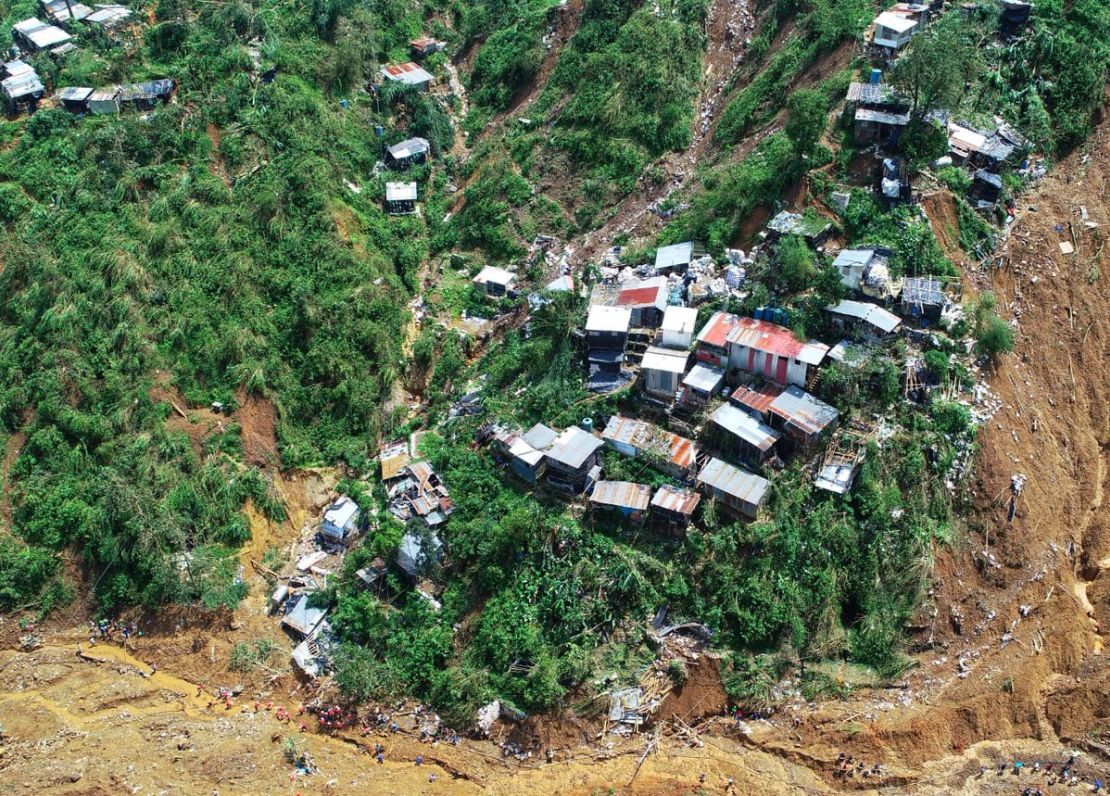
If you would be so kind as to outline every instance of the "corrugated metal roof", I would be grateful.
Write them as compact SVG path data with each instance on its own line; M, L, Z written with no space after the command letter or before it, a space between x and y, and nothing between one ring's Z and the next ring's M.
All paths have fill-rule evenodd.
M711 458L698 476L698 482L750 504L758 506L763 502L770 487L770 482L756 475L732 466L717 458Z
M770 411L807 434L818 434L837 420L839 414L837 410L796 386L790 386L770 404Z
M537 423L523 435L523 439L534 448L538 450L543 450L551 446L558 436L557 432L541 423Z
M72 18L77 21L85 20L93 11L90 7L81 3L71 0L68 7L66 0L51 0L47 2L43 2L42 6L48 17L57 23L65 22L71 19L70 6L72 6Z
M884 27L897 33L902 33L912 29L918 25L917 21L898 14L887 11L879 14L875 20L875 25Z
M295 598L290 610L282 619L282 624L302 635L307 636L311 634L324 619L327 612L321 608L308 607L309 595L303 594Z
M700 392L713 393L719 389L724 379L724 370L701 363L696 363L683 380L683 384Z
M356 517L359 512L359 507L357 503L348 496L343 495L334 502L324 514L324 521L338 528L346 528Z
M673 373L685 373L689 355L687 351L650 346L646 351L641 362L641 369L646 370L655 370Z
M407 158L417 154L424 154L430 152L430 144L426 138L414 137L402 141L392 146L388 147L387 151L392 157L399 160Z
M94 89L90 87L66 87L59 90L58 97L60 101L80 102L85 102L92 94Z
M687 516L693 515L702 497L697 492L681 489L665 483L655 493L651 501L651 506Z
M106 6L98 6L97 10L87 17L86 22L99 25L106 28L112 27L127 19L132 16L131 10L125 7L117 5L108 5Z
M613 305L633 308L655 306L661 309L665 307L669 291L669 284L666 277L655 277L645 280L632 281L622 286Z
M586 325L587 332L627 332L630 325L632 311L630 307L619 307L597 305L590 307Z
M647 485L623 481L599 481L595 485L589 501L596 504L620 507L640 511L647 509L651 501L652 495L651 487Z
M870 122L895 126L904 126L909 123L910 115L908 112L904 113L895 113L865 108L856 108L854 118L857 121Z
M580 467L583 463L603 445L603 441L575 425L565 429L558 437L547 453L548 458L573 469Z
M713 315L698 334L697 341L723 349L727 343L727 338L731 330L739 321L738 317L729 313L719 311Z
M811 364L819 364L827 353L829 347L814 341L804 342L796 338L788 328L769 322L746 317L738 318L727 334L727 342L783 357L787 357Z
M404 63L388 65L381 68L381 74L386 78L409 85L419 85L433 80L433 76L416 63L408 62Z
M847 249L841 251L833 261L833 266L839 269L848 268L855 266L866 266L872 259L875 253L873 249Z
M693 252L694 246L693 242L685 242L661 247L656 251L655 266L659 270L689 264L693 258Z
M13 25L13 30L19 32L37 49L45 49L70 40L70 35L60 28L43 22L35 18L29 18Z
M741 439L761 451L767 451L779 440L779 434L740 409L730 404L722 404L712 415L710 420L729 433Z
M934 277L908 277L903 281L902 303L918 303L928 305L942 305L944 301L944 293L942 283Z
M893 332L901 324L901 320L894 314L872 303L848 300L842 300L837 305L826 307L827 311L834 314L853 318L867 323L886 334Z
M873 84L861 82L851 82L846 95L846 101L871 104L886 104L891 103L899 99L893 87L885 84Z
M729 397L731 401L739 405L745 406L761 414L767 414L772 403L784 390L781 386L770 383L765 383L757 389L745 386L737 387Z

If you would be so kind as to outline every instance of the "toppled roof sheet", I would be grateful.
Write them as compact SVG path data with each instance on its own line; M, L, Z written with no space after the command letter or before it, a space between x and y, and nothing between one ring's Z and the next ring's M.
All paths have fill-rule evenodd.
M408 85L419 85L433 81L433 76L416 63L408 62L397 64L393 64L382 67L380 71L385 78Z
M831 313L852 318L869 324L886 335L894 331L901 325L901 320L894 314L872 303L848 300L842 300L838 304L825 308Z
M398 567L411 576L416 577L437 561L442 547L442 542L433 531L423 536L410 532L404 536L398 548L396 559Z
M687 351L651 346L646 351L641 362L641 370L654 370L673 373L685 373L689 355Z
M474 284L484 284L489 283L507 286L516 280L516 275L512 272L498 267L486 265L480 271L473 279Z
M767 426L732 404L721 404L711 415L711 421L729 433L739 438L748 444L763 452L768 451L779 440L779 434Z
M334 502L324 514L324 521L339 528L345 528L355 519L359 512L359 507L357 503L348 496L343 495Z
M291 601L289 609L280 623L303 636L309 636L320 624L326 616L326 610L309 606L309 594L300 594Z
M783 357L788 357L812 365L820 364L827 353L829 347L816 341L804 342L796 338L793 333L785 327L765 321L745 317L738 319L727 334L727 342Z
M679 488L665 483L655 493L651 501L651 506L666 511L683 515L688 517L693 515L702 497L696 492Z
M891 104L901 101L900 97L892 86L880 83L876 84L860 82L851 82L846 95L846 101L864 104L873 104L882 105Z
M901 299L902 303L932 305L943 305L945 299L943 286L939 279L932 277L908 277L904 279Z
M694 365L683 380L683 385L703 393L715 393L723 384L725 370L698 362Z
M572 469L578 468L603 445L603 441L576 426L569 426L556 439L547 453L548 458Z
M792 234L810 238L817 237L831 228L831 222L827 219L820 217L813 218L800 214L781 211L768 222L768 228L780 234Z
M661 247L656 251L655 265L656 269L665 269L689 264L693 258L694 244L689 241Z
M694 466L697 452L696 444L691 440L640 420L613 414L609 419L601 435L605 441L631 446L638 452L642 452L659 457L682 469L688 469Z
M807 435L819 434L838 419L839 411L796 386L789 386L770 405L770 411Z
M651 487L647 485L623 481L599 481L595 485L589 501L595 504L629 509L635 511L642 511L647 509L650 503L652 495Z
M770 487L770 482L761 477L730 465L718 458L711 458L698 476L698 482L752 505L760 505L765 498Z
M407 441L400 441L381 446L379 454L383 481L389 481L401 475L403 470L410 462L409 447Z
M900 113L896 113L866 108L856 108L854 117L856 121L860 121L895 126L904 126L908 124L910 119L910 112Z
M595 305L590 307L586 325L587 332L628 332L631 320L631 307L619 307Z
M838 463L834 462L823 466L815 479L815 487L840 495L846 494L851 487L859 467L858 463L852 462L844 462Z

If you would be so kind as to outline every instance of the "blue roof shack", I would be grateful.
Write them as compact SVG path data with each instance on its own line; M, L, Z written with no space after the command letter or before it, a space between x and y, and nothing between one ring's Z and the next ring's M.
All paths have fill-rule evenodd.
M325 513L320 533L327 539L344 544L357 534L360 509L357 503L348 496L342 495L334 502Z
M434 531L423 533L408 532L403 538L397 552L396 559L397 566L410 578L417 579L421 577L433 566L439 561L443 544Z

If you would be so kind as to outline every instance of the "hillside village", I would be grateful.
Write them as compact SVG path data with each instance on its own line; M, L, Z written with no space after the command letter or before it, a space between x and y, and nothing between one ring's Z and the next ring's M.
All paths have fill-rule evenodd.
M863 462L896 436L899 419L889 403L858 400L859 392L882 391L890 401L923 411L938 401L965 414L945 432L955 451L947 463L947 490L954 492L970 461L974 428L989 419L998 406L979 375L988 356L971 334L992 320L964 302L961 280L953 268L906 256L894 238L847 246L837 216L782 210L771 217L748 250L726 249L718 260L697 240L657 247L650 262L628 262L616 245L596 263L574 264L574 251L543 235L535 240L526 267L483 265L470 272L469 303L490 315L466 319L486 343L514 328L528 332L532 315L551 305L572 315L578 372L590 405L599 400L613 408L564 426L539 422L526 429L487 411L482 374L451 408L444 429L461 420L475 428L472 442L497 464L507 485L570 504L591 525L618 533L635 530L677 540L698 531L702 511L747 524L765 516L780 472L798 466L815 489L842 498L850 493ZM337 498L320 527L320 552L303 557L290 584L274 593L273 609L285 612L283 624L305 640L293 655L299 669L315 677L329 669L338 640L321 608L304 621L305 595L323 586L341 569L344 550L386 512L406 529L397 550L358 569L356 585L385 598L407 584L437 612L451 551L446 532L454 506L449 485L421 457L415 437L383 443L379 458L382 502L372 498L368 516L348 495ZM899 3L876 17L867 49L872 65L848 85L837 121L874 166L860 181L829 186L830 206L844 217L854 203L903 212L904 222L929 227L919 192L895 147L910 118L910 102L882 81L911 35L927 26L934 7ZM948 181L967 185L966 200L999 237L1013 220L1014 192L1002 189L1002 174L1027 182L1040 175L1028 141L1007 124L976 130L946 112L931 109L925 117L946 140L945 153L930 165ZM778 306L763 285L799 251L837 279ZM430 142L413 137L388 148L384 165L390 175L432 162ZM417 183L386 182L385 210L391 213L417 212ZM425 92L433 76L412 64L382 69L383 80L411 82ZM1013 3L1003 36L1020 36L1023 3ZM350 506L340 532L327 517ZM853 398L832 383L853 382ZM800 314L809 335L796 334ZM395 195L403 185L407 193L402 207ZM755 296L771 303L752 307ZM425 313L424 325L440 321Z
M988 377L1022 330L1020 305L1001 306L983 285L1023 208L1020 198L1053 167L1043 130L1022 129L997 84L1034 23L1033 2L895 4L797 62L793 79L772 85L776 54L741 88L745 48L771 47L777 23L758 33L750 14L728 24L731 77L695 90L689 137L652 149L662 130L602 134L588 125L608 114L534 85L482 50L504 33L485 31L467 46L444 14L401 24L364 74L342 60L357 38L327 9L309 26L336 51L315 64L320 85L297 73L257 17L216 19L237 38L220 111L200 117L190 91L206 71L166 72L187 12L40 0L36 16L14 21L0 86L13 151L84 126L116 201L147 205L130 230L145 241L141 257L121 242L103 269L110 288L149 299L152 312L111 331L112 359L164 357L181 371L134 401L136 443L125 454L175 535L152 545L139 529L125 545L90 542L122 510L58 502L44 484L84 475L75 439L113 436L80 414L81 393L113 395L139 372L105 378L106 364L25 388L63 393L71 405L41 411L69 436L34 436L7 523L59 548L62 521L81 528L83 548L108 572L122 559L129 568L98 587L104 613L165 599L234 610L252 577L266 583L265 620L282 631L305 702L392 703L409 697L434 707L421 738L449 738L455 728L503 740L531 716L575 706L597 739L643 731L671 694L708 667L723 697L705 712L741 706L762 718L785 700L847 695L859 684L896 684L914 665L908 634L932 627L933 555L960 536L979 430L1002 408ZM252 537L240 506L272 523L286 520L267 467L338 472L294 541L255 557L233 553ZM566 31L581 3L546 7L530 79L567 76L554 61L562 47L586 64ZM132 117L156 140L190 128L190 146L124 166L105 124ZM267 450L244 445L238 412L265 399L273 413ZM1064 257L1099 233L1085 215L1056 229ZM0 220L14 230L33 213L19 188L0 195ZM34 201L87 213L91 195L44 191ZM1000 500L1014 521L1027 482L1017 463ZM207 322L177 323L172 316L214 295L223 303ZM298 141L257 132L281 115L303 118ZM641 12L697 32L682 2ZM37 316L56 329L78 311L52 298ZM14 386L3 413L41 421ZM139 424L172 420L187 434L139 436ZM147 202L147 192L180 178L186 187L171 199ZM158 50L127 69L103 68L110 59ZM140 265L164 254L171 263L156 281ZM274 262L294 250L301 274L285 274ZM265 350L263 331L281 327L283 349ZM246 253L232 258L204 247L207 237ZM243 267L252 258L276 258L261 276ZM260 325L247 333L219 323L235 316ZM228 197L244 194L259 206L232 212ZM524 762L531 751L507 741L502 751ZM323 167L327 149L342 153L344 168ZM235 303L254 279L266 295ZM116 295L106 311L126 314L133 305ZM202 267L218 273L219 290L203 286ZM950 41L954 66L935 66ZM301 208L292 185L315 192ZM792 30L782 48L804 47ZM139 338L157 324L156 345ZM988 550L980 566L1001 569Z

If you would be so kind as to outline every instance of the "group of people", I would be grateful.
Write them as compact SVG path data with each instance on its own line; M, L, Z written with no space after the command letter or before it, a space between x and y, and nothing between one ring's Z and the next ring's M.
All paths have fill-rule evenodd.
M838 754L836 776L843 778L850 779L858 776L865 779L874 777L879 778L883 775L882 764L877 762L869 766L864 761L858 761L851 755L842 752Z
M1078 754L1071 753L1067 761L1061 763L1032 761L1027 765L1026 761L1000 761L996 770L997 776L1004 776L1009 772L1018 777L1028 771L1032 772L1035 776L1044 776L1047 788L1057 785L1068 787L1075 787L1085 783L1093 793L1101 793L1105 787L1101 778L1097 777L1090 778L1080 775L1077 771ZM1022 796L1044 796L1044 791L1039 786L1026 786L1022 791ZM979 777L986 776L987 766L980 766Z
M94 646L98 640L110 642L115 642L115 635L118 633L124 645L133 636L140 637L144 634L136 622L123 623L112 620L103 619L96 621L89 620L88 625L90 634L89 639L90 647Z

